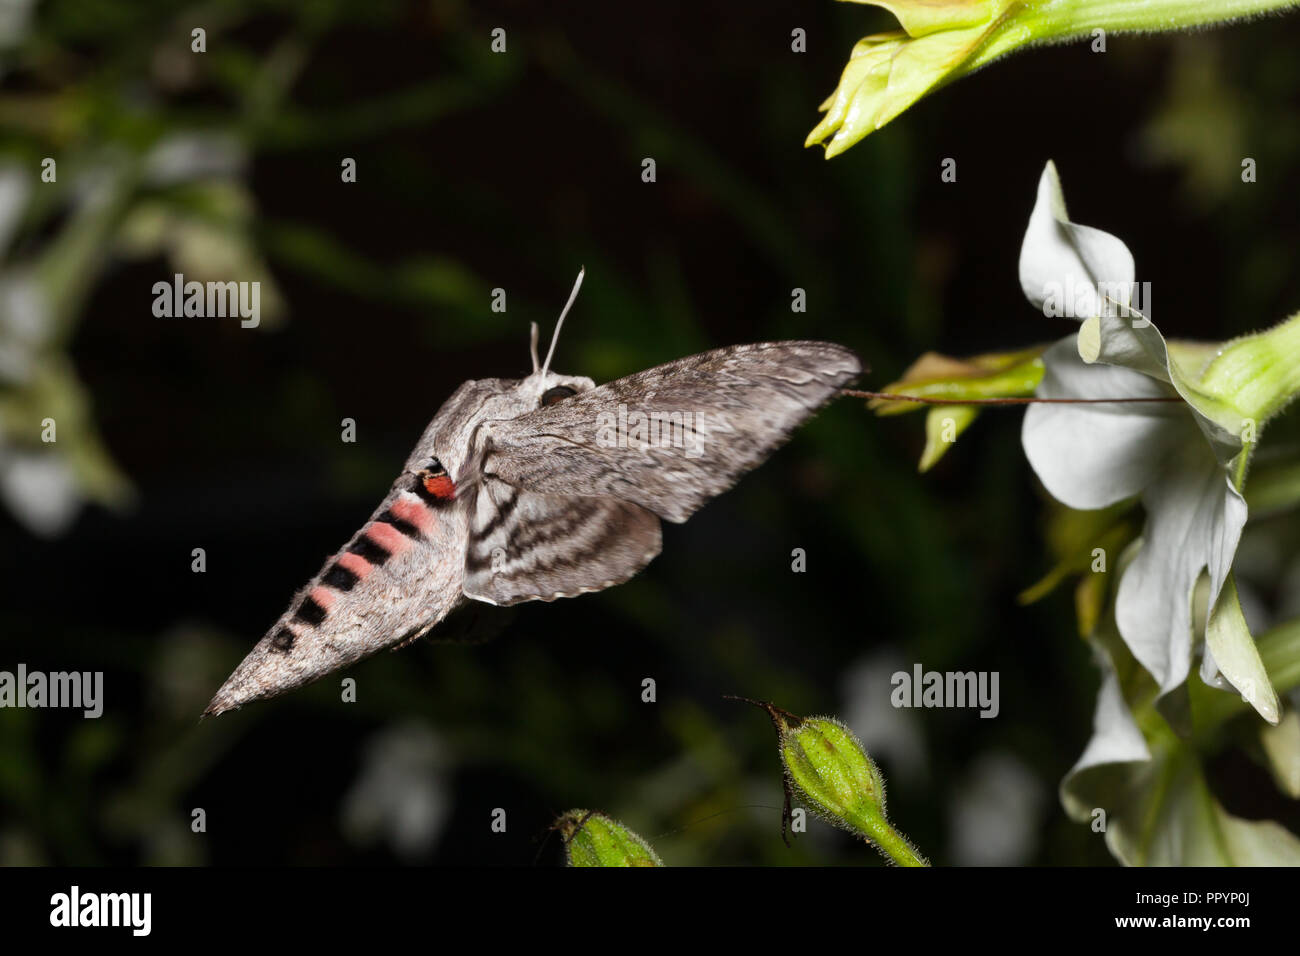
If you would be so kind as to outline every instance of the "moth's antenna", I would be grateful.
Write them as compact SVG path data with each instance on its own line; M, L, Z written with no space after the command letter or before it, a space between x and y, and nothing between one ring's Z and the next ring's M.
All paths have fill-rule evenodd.
M530 352L532 363L532 374L537 374L539 369L538 346L539 332L539 328L536 322L530 322Z
M585 267L581 268L566 304L557 322L549 350L540 373L545 376L550 364L564 320L573 304L580 289L585 275Z

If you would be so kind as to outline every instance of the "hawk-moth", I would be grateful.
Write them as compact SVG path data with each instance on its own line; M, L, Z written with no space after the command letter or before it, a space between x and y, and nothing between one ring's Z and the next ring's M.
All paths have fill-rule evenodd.
M467 599L499 605L572 596L624 583L661 551L660 519L680 523L763 461L801 424L863 370L857 355L842 346L808 340L730 346L684 358L597 387L591 379L549 371L560 328L581 282L581 274L557 325L545 363L538 365L536 326L532 327L533 374L520 380L488 379L467 381L447 400L427 427L381 505L346 547L332 557L214 695L205 717L295 688L383 649L422 637Z

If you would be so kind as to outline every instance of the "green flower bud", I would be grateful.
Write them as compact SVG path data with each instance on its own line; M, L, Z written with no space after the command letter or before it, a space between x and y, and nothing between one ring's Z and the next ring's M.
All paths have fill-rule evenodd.
M832 822L869 837L885 817L885 785L878 769L849 729L833 719L812 717L787 730L781 737L781 755L792 783L822 815Z
M767 710L777 731L779 748L787 779L786 814L788 820L792 791L801 796L807 807L829 822L855 833L877 848L886 857L903 866L927 866L928 862L889 822L885 813L885 782L877 767L852 732L840 721L827 717L800 718L769 703L730 697L753 704Z
M1246 418L1261 424L1288 404L1300 390L1300 313L1270 329L1236 339L1224 344L1206 366L1197 384L1199 388L1234 407Z
M563 814L553 826L559 831L564 843L567 866L580 867L634 867L641 866L656 867L663 866L661 859L645 840L619 822L600 812L576 809Z

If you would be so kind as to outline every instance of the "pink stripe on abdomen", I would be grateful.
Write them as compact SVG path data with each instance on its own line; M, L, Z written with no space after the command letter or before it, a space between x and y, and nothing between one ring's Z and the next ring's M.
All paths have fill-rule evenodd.
M381 521L375 521L363 532L371 541L391 554L397 554L409 547L410 541L391 525Z

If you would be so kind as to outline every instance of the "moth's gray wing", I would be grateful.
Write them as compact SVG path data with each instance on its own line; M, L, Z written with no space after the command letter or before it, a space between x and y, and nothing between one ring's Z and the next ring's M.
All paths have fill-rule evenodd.
M546 494L526 491L487 477L474 490L463 589L467 597L492 604L509 605L530 600L549 601L609 587L630 579L661 551L660 521L653 514L629 502L609 498Z
M640 506L668 520L680 522L767 458L801 424L862 371L861 362L852 351L832 343L795 341L732 346L692 356L620 379L509 421L493 422L482 437L482 472L526 491L617 498ZM659 416L658 434L635 435L633 412Z

